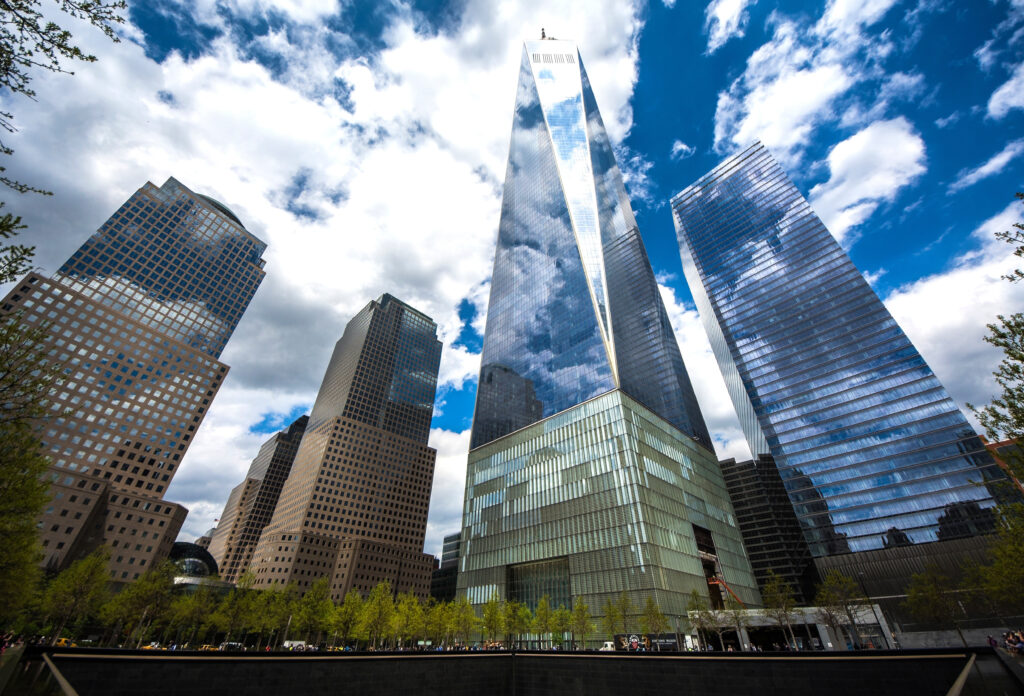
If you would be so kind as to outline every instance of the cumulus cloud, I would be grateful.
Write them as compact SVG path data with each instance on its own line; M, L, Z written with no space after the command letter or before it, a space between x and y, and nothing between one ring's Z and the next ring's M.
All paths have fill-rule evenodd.
M974 250L956 259L948 270L928 276L893 290L885 300L885 304L977 429L978 423L966 408L966 403L987 404L999 391L990 374L1002 357L1000 350L982 341L987 332L986 324L992 322L998 314L1012 313L1024 306L1024 286L1007 282L1001 278L1020 264L1009 245L994 238L996 232L1012 229L1013 223L1021 221L1022 206L1016 201L987 220L973 232Z
M835 146L827 156L830 179L811 188L809 199L812 206L839 242L847 241L849 232L872 214L881 203L893 201L901 189L915 181L925 170L925 148L923 140L906 119L900 117L892 120L876 122Z
M691 156L695 153L695 147L682 142L682 141L677 140L673 142L670 154L671 159L676 160L680 160L685 159Z
M67 23L85 51L99 56L97 63L76 66L76 76L41 74L34 84L39 100L11 102L22 129L4 142L17 149L8 173L55 191L53 199L19 198L17 211L29 225L26 241L38 247L37 263L51 272L136 189L149 179L160 185L169 175L231 207L253 233L268 243L266 279L222 357L232 368L166 497L192 508L183 536L205 532L265 438L248 432L267 412L286 413L299 404L312 403L331 352L347 321L370 300L388 291L436 319L444 345L440 384L457 389L477 375L479 355L453 344L463 326L457 310L465 299L478 309L472 325L482 333L522 38L537 35L536 14L531 8L470 0L448 28L429 27L401 5L385 6L378 48L353 51L353 40L322 20L342 7L336 0L204 0L183 11L222 30L195 55L169 54L153 61L137 43L110 44L85 24ZM617 145L633 126L629 103L637 77L637 42L642 22L638 5L607 0L601 6L555 3L545 8L548 34L582 41L580 46L609 135ZM275 17L274 30L255 38L235 30L236 18ZM144 38L136 27L127 35Z
M990 117L1000 119L1007 115L1011 110L1024 107L1024 61L1015 67L1012 76L992 94L987 104L987 112Z
M470 430L455 432L439 429L432 429L430 437L430 446L438 450L434 475L425 545L425 552L440 556L443 537L461 530L465 482L470 436Z
M1024 151L1024 137L1010 142L998 153L982 164L972 169L963 169L958 173L955 181L949 185L948 192L953 193L968 187L987 177L998 174Z
M831 0L817 22L788 18L777 13L771 16L772 38L753 53L748 60L744 72L719 94L715 117L715 150L724 154L759 140L786 166L793 167L801 160L803 150L817 126L836 119L838 102L856 85L871 81L879 83L875 104L846 112L852 124L879 117L895 99L919 88L919 76L898 74L887 77L879 66L894 49L891 33L869 31L891 8L896 0Z
M732 37L743 38L748 18L747 8L754 4L757 0L711 0L705 10L705 30L708 35L707 53L712 54Z

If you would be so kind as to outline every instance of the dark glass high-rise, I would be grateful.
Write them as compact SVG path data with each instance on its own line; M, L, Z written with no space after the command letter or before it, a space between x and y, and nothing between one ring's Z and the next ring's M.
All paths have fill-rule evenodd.
M758 143L730 158L671 199L684 270L753 454L772 454L814 556L820 559L939 541L992 528L992 510L1005 477L926 362L810 206L765 148ZM898 562L879 552L877 574L897 583ZM843 562L853 574L864 572L863 560L818 561L822 570Z

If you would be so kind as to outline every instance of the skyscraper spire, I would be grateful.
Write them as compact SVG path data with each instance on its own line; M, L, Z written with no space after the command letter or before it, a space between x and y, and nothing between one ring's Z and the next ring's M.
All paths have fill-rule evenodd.
M546 594L553 607L579 598L596 610L625 591L637 607L652 598L666 615L683 618L691 589L721 604L719 581L723 580L746 601L757 602L757 592L711 443L678 349L591 87L574 43L547 38L524 45L500 220L467 473L458 591L479 605L494 594L533 606Z
M573 42L550 39L524 44L490 297L471 446L475 447L618 387L709 449L711 442L675 340L585 69Z

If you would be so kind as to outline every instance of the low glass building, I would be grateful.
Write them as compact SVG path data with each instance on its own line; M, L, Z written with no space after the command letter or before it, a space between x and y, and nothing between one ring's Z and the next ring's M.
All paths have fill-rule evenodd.
M474 604L482 604L493 594L534 607L543 594L549 595L552 605L569 607L580 596L596 616L608 599L615 600L625 590L638 615L649 595L668 617L684 617L692 589L719 605L725 593L708 579L723 579L745 604L758 604L759 598L716 457L712 453L621 390L614 390L471 451L469 457L459 586Z

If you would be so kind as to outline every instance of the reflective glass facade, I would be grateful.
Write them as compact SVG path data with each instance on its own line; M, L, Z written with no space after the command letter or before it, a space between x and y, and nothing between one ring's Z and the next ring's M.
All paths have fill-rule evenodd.
M149 183L132 196L60 269L57 278L87 296L102 298L107 306L162 333L218 358L264 276L262 255L267 245L246 231L234 213L214 199L191 191L172 178L159 188Z
M759 597L715 455L620 390L614 390L469 452L458 587L475 605L485 602L493 593L535 602L543 593L567 595L562 589L567 581L570 598L582 597L596 615L606 601L626 590L638 613L649 595L668 617L683 617L691 589L707 595L709 576L722 577L746 604L759 604ZM697 533L706 529L712 542L710 555L698 549Z
M613 389L620 388L706 446L712 446L665 311L589 82L575 44L563 41L538 41L525 44L517 93L471 443L473 449Z
M819 556L934 541L951 537L949 519L969 510L979 518L976 525L958 525L956 529L985 528L994 500L988 482L1005 479L968 423L905 334L797 189L759 143L724 162L671 200L684 270L753 453L773 455L813 554Z

